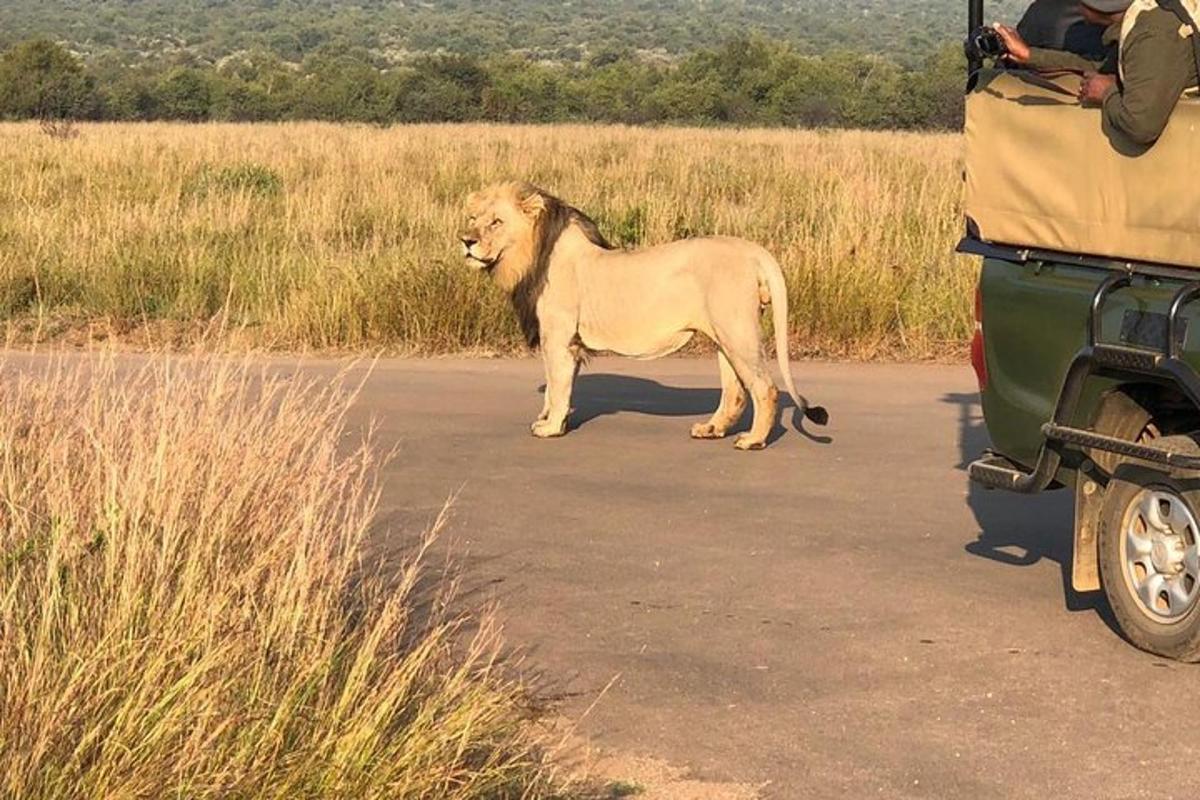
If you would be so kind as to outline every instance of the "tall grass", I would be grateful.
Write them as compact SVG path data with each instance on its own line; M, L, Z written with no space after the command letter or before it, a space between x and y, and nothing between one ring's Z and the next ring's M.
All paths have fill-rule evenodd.
M503 298L463 267L455 241L462 199L468 192L496 179L533 180L595 216L611 239L632 247L698 234L733 234L756 240L776 252L788 273L796 351L805 354L924 357L958 347L969 337L973 266L951 253L960 231L960 144L954 135L836 132L648 130L613 127L424 126L384 129L316 124L192 126L158 125L80 125L81 136L66 141L46 137L34 125L0 125L0 317L19 327L46 330L99 322L118 330L150 321L183 327L219 315L256 343L288 347L353 348L371 344L422 352L519 348L520 337Z
M548 794L537 737L526 717L521 692L495 668L500 639L493 618L462 619L447 612L448 588L422 567L422 547L394 569L373 565L362 554L376 504L376 452L368 437L347 449L347 392L332 384L265 376L231 362L151 360L139 368L118 370L111 359L90 358L15 377L7 369L0 384L0 796L7 798L430 798L458 800L540 797Z

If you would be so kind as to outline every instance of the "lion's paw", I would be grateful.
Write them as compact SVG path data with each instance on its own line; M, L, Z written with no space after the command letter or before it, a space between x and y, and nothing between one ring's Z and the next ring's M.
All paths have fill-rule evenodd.
M736 438L734 444L737 449L743 451L755 451L765 449L767 441L753 438L750 434L742 434Z
M691 437L695 439L709 440L725 438L726 432L718 428L710 423L699 423L692 426L691 431Z
M538 438L553 438L563 436L566 432L566 426L565 422L561 424L555 424L548 421L539 419L531 425L531 434Z

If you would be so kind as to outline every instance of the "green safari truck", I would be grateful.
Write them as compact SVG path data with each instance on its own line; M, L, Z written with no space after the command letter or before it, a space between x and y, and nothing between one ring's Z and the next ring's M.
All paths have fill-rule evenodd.
M1073 98L1072 77L983 68L982 56L1003 56L989 50L981 0L969 3L972 33L967 45L972 67L968 91L965 164L967 233L958 250L982 258L972 359L992 448L968 468L971 480L989 489L1025 494L1068 489L1076 496L1072 581L1077 591L1104 590L1118 624L1131 643L1157 655L1200 662L1200 333L1200 259L1200 189L1196 189L1194 131L1200 128L1200 101L1183 99L1165 135L1151 147L1136 145L1103 128L1098 110L1082 108Z

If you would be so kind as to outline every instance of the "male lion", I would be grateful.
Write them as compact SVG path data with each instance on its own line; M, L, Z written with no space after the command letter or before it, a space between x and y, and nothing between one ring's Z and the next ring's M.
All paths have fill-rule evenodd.
M739 450L763 449L777 417L778 396L761 340L760 310L772 304L778 357L784 381L800 412L821 426L829 418L824 409L810 406L794 387L788 364L786 287L778 262L762 247L740 239L721 237L691 239L635 251L612 249L593 222L580 211L528 184L505 182L471 195L467 203L468 223L461 237L468 261L488 273L510 295L529 346L541 347L547 377L544 408L530 430L541 439L565 434L573 384L580 362L589 352L608 351L641 359L663 357L683 347L699 331L717 343L722 389L719 407L708 422L693 426L691 433L695 439L722 439L743 414L748 389L754 404L753 427L734 441Z

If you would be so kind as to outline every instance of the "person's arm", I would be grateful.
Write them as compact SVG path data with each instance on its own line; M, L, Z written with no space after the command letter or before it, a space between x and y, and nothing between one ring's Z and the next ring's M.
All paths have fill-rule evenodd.
M1016 29L997 23L994 27L1008 49L1007 59L1016 64L1029 67L1036 70L1066 70L1082 72L1091 72L1098 71L1101 64L1066 50L1030 47Z
M1078 54L1066 51L1041 48L1029 48L1029 57L1026 65L1036 70L1059 70L1081 72L1096 72L1101 70L1102 62L1094 61Z
M1193 70L1193 56L1190 40L1179 35L1179 22L1170 12L1154 10L1143 14L1122 44L1124 79L1122 86L1109 88L1102 101L1104 119L1113 128L1140 144L1152 144L1161 136L1179 99L1188 87Z

